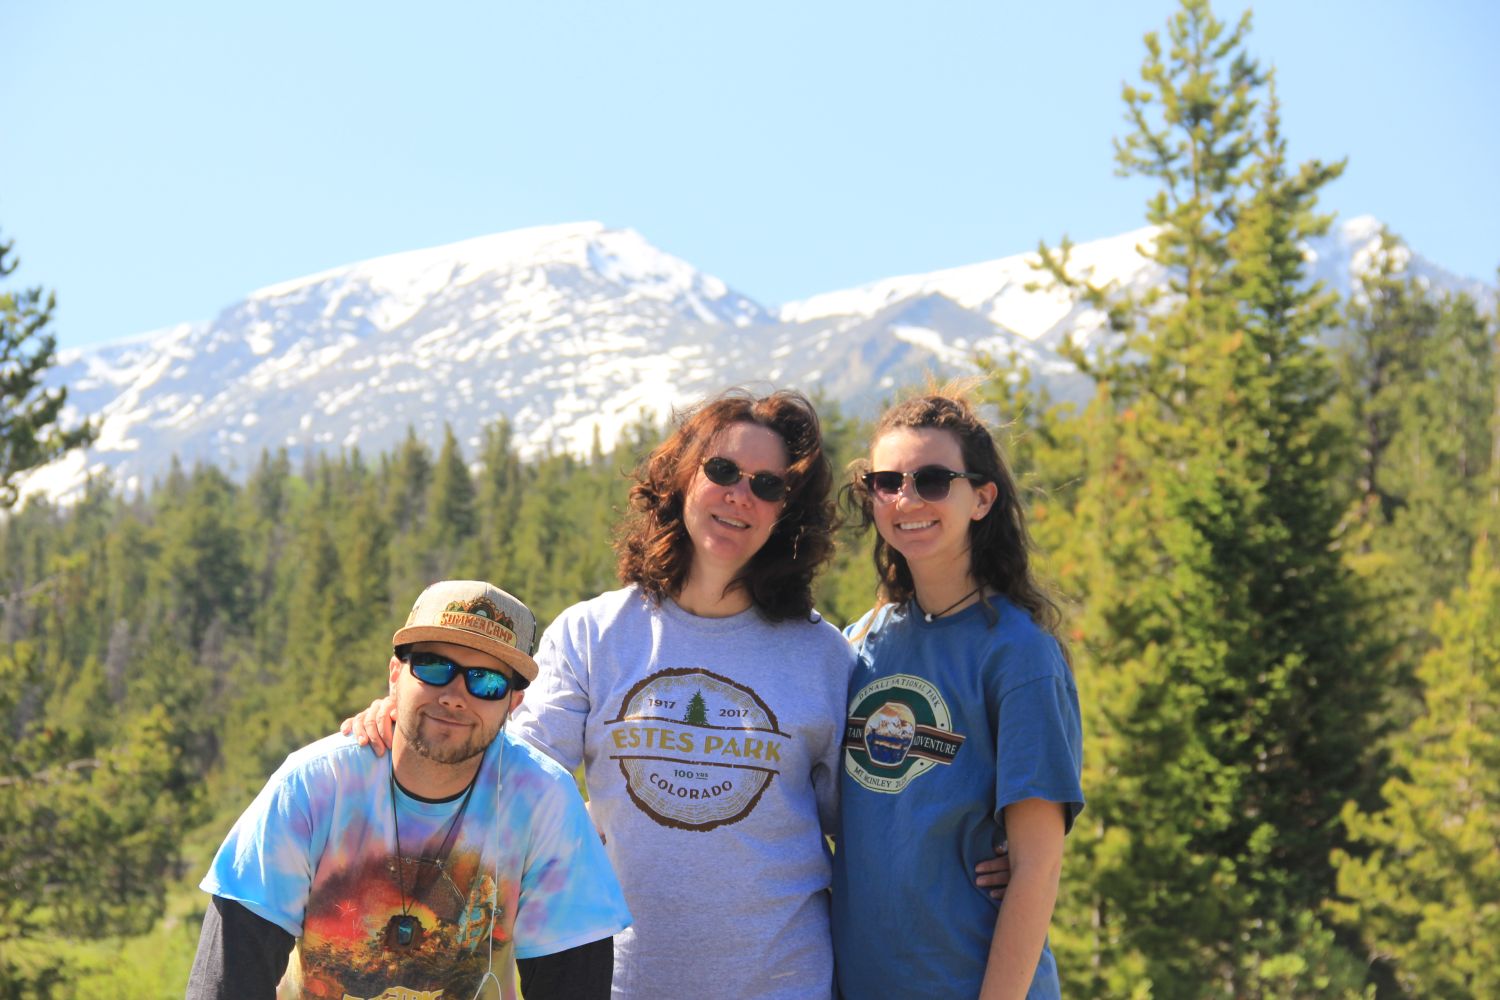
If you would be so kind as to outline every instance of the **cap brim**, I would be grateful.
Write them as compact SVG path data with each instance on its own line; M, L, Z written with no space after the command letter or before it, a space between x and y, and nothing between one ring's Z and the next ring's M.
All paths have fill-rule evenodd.
M529 683L537 678L538 667L530 656L507 644L466 629L434 625L420 625L401 628L393 635L392 646L399 646L422 642L446 642L472 649L494 656L512 668Z

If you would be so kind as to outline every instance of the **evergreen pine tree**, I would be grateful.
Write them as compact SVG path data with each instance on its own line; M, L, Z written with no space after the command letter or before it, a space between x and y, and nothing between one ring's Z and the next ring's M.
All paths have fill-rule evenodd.
M1149 34L1141 87L1124 88L1131 130L1116 146L1121 172L1153 178L1161 187L1147 208L1157 233L1145 252L1169 274L1167 286L1137 298L1093 292L1122 330L1117 347L1097 357L1074 356L1095 378L1098 392L1082 419L1083 482L1070 526L1087 544L1066 554L1080 563L1069 575L1083 598L1079 672L1090 742L1089 805L1075 849L1088 858L1058 914L1060 966L1079 992L1124 996L1149 987L1153 996L1294 996L1313 980L1330 993L1357 987L1362 974L1315 921L1316 908L1332 889L1328 833L1347 794L1359 794L1377 684L1362 661L1356 593L1333 548L1340 509L1326 482L1339 439L1322 412L1332 384L1315 339L1331 321L1329 296L1304 286L1301 242L1327 224L1312 212L1317 192L1341 167L1312 163L1290 172L1267 79L1244 49L1248 15L1232 28L1217 20L1204 0L1186 0L1169 25L1167 44ZM1066 279L1065 255L1047 253L1049 265Z
M1354 430L1359 459L1355 480L1360 495L1354 499L1375 510L1384 525L1393 520L1404 490L1401 472L1388 469L1396 461L1392 451L1402 424L1403 408L1410 396L1414 380L1422 368L1422 343L1431 339L1438 319L1435 304L1406 272L1410 251L1394 236L1385 230L1364 271L1356 276L1355 286L1346 307L1340 346L1341 406Z
M409 426L406 437L390 458L385 476L388 520L405 531L413 531L421 525L425 511L427 491L432 471L432 462L428 448L416 435L415 429Z
M872 607L877 581L872 555L873 535L860 532L858 518L846 517L837 529L835 550L827 566L813 581L815 605L824 618L841 627L857 619ZM867 456L870 441L868 423L846 415L836 402L815 394L812 400L818 412L822 429L824 450L834 474L835 502L841 501L844 495L839 492L849 481L848 472L851 462Z
M356 483L352 483L352 500L346 515L341 518L337 527L340 537L339 547L344 605L358 615L378 617L385 611L395 612L388 587L390 526L381 519L376 485L371 477L366 476Z
M462 453L450 427L445 424L444 441L432 473L432 480L427 502L427 544L447 561L452 559L461 547L466 547L477 537L476 492Z
M393 454L383 459L379 478L385 499L384 520L391 528L389 591L394 594L415 594L442 575L437 573L425 542L425 518L428 490L432 474L432 460L426 445L417 438L414 429L408 428L407 436Z
M1487 540L1475 545L1467 586L1454 593L1451 606L1438 605L1432 628L1438 643L1417 668L1423 709L1409 729L1394 738L1396 773L1382 788L1383 807L1364 812L1351 802L1342 817L1352 837L1366 853L1339 852L1337 914L1362 935L1372 954L1390 961L1399 982L1412 997L1463 998L1500 995L1500 791L1500 575Z
M237 621L243 612L241 603L248 574L235 505L238 489L217 467L200 465L163 499L162 516L158 526L161 545L155 588L168 603L168 625L175 630L174 635L189 649L201 640L212 620Z
M1415 665L1430 645L1430 608L1463 582L1476 535L1477 516L1486 498L1491 461L1489 429L1497 362L1485 319L1467 295L1437 297L1408 269L1410 253L1401 241L1387 232L1361 275L1346 310L1340 353L1339 411L1354 432L1360 451L1356 495L1350 498L1349 534L1351 561L1388 609L1383 629L1399 663Z
M60 677L45 665L34 644L24 641L0 647L0 729L8 748L0 767L0 986L7 996L46 996L72 976L70 966L29 955L20 945L34 944L50 935L74 940L137 932L160 915L165 887L183 827L194 824L195 783L189 784L167 709L157 706L141 717L105 720L92 715L79 723L68 695L59 685L79 681L79 676Z
M0 291L0 511L12 507L17 499L17 480L20 474L47 462L70 449L88 444L97 432L88 422L74 429L64 429L59 418L67 396L65 388L40 389L42 374L54 363L56 338L46 331L55 305L55 296L36 287L14 291ZM0 280L11 274L18 264L12 257L13 242L0 240Z
M247 615L252 619L250 630L260 640L255 647L255 659L264 662L279 657L282 648L283 624L287 619L286 594L277 585L277 568L284 557L288 542L290 513L295 499L289 456L283 447L274 456L264 450L243 491L238 524L244 543L246 564L245 597Z
M522 463L514 445L513 430L508 420L503 418L485 430L477 495L480 577L507 586L512 556L512 536L516 517L529 477L529 468Z

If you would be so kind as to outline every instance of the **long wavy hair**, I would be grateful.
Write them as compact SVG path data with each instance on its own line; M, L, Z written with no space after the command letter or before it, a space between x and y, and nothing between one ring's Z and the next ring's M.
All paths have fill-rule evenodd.
M833 474L823 449L820 423L811 402L798 392L780 390L759 398L742 389L733 389L674 415L674 432L635 469L629 510L615 542L618 576L622 582L637 585L658 603L678 592L687 580L693 557L693 544L684 523L684 497L716 434L734 423L748 423L767 428L780 436L788 455L788 491L772 534L730 585L743 587L755 608L770 622L810 617L813 607L811 581L833 552L834 507L831 497Z
M1030 557L1034 549L1027 527L1015 480L997 444L968 399L967 384L955 382L896 404L879 418L871 438L872 445L885 434L898 429L935 429L952 433L960 445L965 471L979 474L997 487L997 499L983 518L970 523L970 571L975 583L993 589L1027 612L1035 623L1063 644L1063 612L1053 595L1033 574ZM905 557L876 533L873 556L878 579L878 604L905 603L916 595L913 578ZM851 463L852 480L844 489L845 502L864 530L874 525L873 499L860 478L870 468L867 458Z

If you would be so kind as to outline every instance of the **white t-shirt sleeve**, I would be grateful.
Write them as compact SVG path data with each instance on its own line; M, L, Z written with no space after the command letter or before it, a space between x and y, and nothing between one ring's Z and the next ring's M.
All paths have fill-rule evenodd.
M590 705L586 652L577 648L567 633L570 616L566 611L542 636L535 657L539 670L538 677L526 690L523 702L512 716L512 730L570 771L576 771L583 759L585 728Z

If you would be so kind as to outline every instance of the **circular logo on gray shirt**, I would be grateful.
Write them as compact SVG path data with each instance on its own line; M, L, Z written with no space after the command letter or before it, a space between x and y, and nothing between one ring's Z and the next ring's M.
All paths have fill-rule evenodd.
M780 730L774 713L752 689L719 675L698 668L675 668L655 672L632 687L623 700L619 715L606 723L608 756L619 763L631 798L639 808L663 826L702 832L738 821L748 815L780 769L782 751L790 736Z

